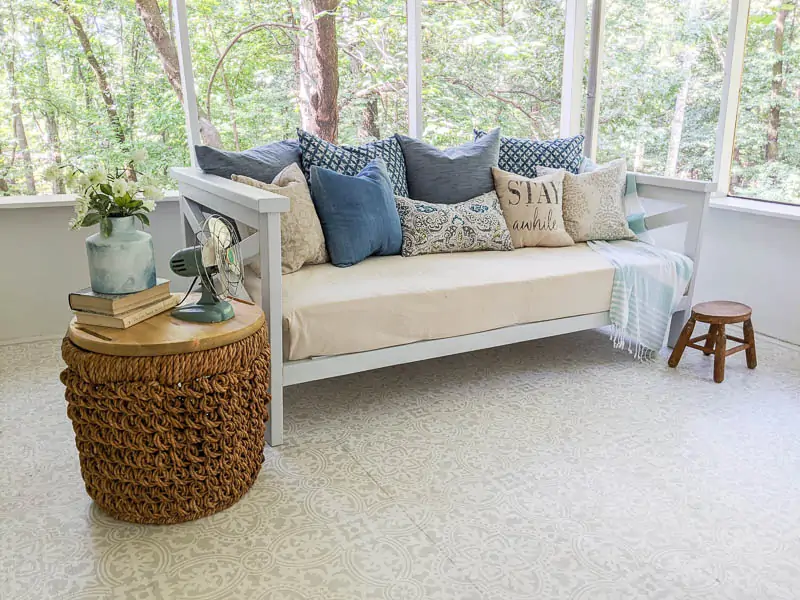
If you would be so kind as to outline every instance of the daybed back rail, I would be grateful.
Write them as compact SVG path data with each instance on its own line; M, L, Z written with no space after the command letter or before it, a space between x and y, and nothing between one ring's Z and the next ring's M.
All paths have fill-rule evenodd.
M267 428L267 442L273 446L282 444L283 418L282 296L281 265L280 214L289 210L290 202L288 198L216 176L205 174L195 168L174 168L169 172L178 181L181 211L187 243L193 244L196 233L202 225L205 213L217 213L237 222L245 224L258 231L241 242L242 257L246 259L258 255L262 279L262 308L266 316L271 352L270 364L271 370L270 394L272 399L270 409L270 421Z

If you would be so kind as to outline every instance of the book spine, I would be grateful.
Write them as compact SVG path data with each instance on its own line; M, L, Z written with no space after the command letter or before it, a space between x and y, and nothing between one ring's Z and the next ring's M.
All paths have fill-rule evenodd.
M179 301L179 297L175 295L146 307L136 314L118 318L122 325L122 328L127 328L158 314L177 305Z

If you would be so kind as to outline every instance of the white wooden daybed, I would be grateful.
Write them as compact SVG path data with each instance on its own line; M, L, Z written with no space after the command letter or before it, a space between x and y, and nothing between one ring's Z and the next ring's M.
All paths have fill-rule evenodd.
M272 355L271 404L267 440L273 447L283 442L283 387L393 365L589 329L608 326L613 267L584 244L563 248L531 248L505 252L484 252L413 257L376 257L344 270L328 264L311 266L289 275L281 275L280 213L289 210L289 199L192 168L175 168L170 171L179 184L180 202L187 243L192 243L206 213L219 213L257 230L240 243L244 259L258 257L260 289L249 289L252 298L260 301L268 321ZM650 214L645 220L649 230L669 231L669 238L682 237L682 251L695 261L696 279L702 226L714 184L636 174L637 190ZM688 316L694 288L694 279L673 317L669 344L675 341Z

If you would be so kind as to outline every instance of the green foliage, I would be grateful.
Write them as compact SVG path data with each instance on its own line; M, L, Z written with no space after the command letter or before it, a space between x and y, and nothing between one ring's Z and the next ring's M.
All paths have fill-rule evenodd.
M168 168L189 163L183 112L132 0L71 0L70 6L83 22L98 61L106 71L126 142L118 142L94 75L65 13L50 0L0 0L0 59L14 62L17 96L30 148L37 193L55 192L59 181L47 182L42 175L60 151L61 161L84 165L100 160L121 165L133 150L145 149L150 157L138 168L160 185L169 186ZM682 128L678 128L677 176L708 179L712 177L730 4L725 0L613 0L608 5L600 110L599 160L627 156L631 168L659 174L670 173L669 151L679 95L687 89ZM501 126L505 134L549 138L559 131L565 0L429 0L423 4L423 100L426 140L444 146L470 140L473 127ZM219 130L225 148L241 149L292 136L300 123L296 50L300 37L300 0L188 0L190 39L200 106ZM796 5L753 0L733 174L735 193L785 201L800 201L800 56ZM408 130L406 11L403 0L342 0L336 13L340 84L340 142L355 143ZM10 73L0 69L0 194L25 194L25 166L12 126ZM789 11L784 39L782 88L776 95L772 88L777 11ZM767 124L772 107L780 106L779 159L766 161ZM247 34L233 45L206 98L207 87L222 52L246 26L268 24ZM49 140L46 115L55 115L61 140L58 148ZM167 0L161 9L168 23Z

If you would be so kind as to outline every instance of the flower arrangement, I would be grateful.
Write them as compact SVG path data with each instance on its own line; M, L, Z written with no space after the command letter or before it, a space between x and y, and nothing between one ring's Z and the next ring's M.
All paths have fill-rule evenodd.
M131 180L131 173L141 174L134 170L134 165L147 159L146 151L138 150L132 154L130 167L109 170L99 165L86 170L70 165L50 166L45 174L46 178L53 180L63 177L68 188L76 193L75 215L68 224L72 230L99 224L101 234L105 237L110 236L113 228L112 218L134 216L145 226L150 226L148 214L154 210L156 202L163 198L163 191L157 186Z

